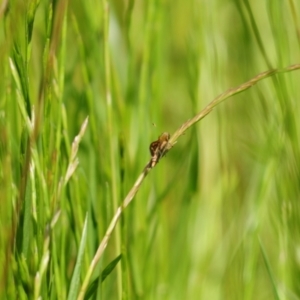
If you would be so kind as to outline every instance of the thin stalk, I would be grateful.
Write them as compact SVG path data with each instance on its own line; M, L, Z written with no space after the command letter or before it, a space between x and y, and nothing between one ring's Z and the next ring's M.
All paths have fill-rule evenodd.
M230 97L246 90L254 85L260 81L276 74L292 71L300 69L300 64L295 64L282 69L276 69L263 72L254 77L248 81L234 88L231 88L226 91L218 96L205 107L202 111L179 127L170 139L168 143L168 147L162 156L173 147L176 143L178 138L185 133L188 129L207 115L219 104L226 99ZM138 191L143 181L148 174L151 170L152 158L145 167L144 169L123 201L122 205L118 207L114 216L103 238L91 263L84 280L77 300L81 300L83 299L91 277L93 272L103 253L107 245L111 235L123 211L130 203Z

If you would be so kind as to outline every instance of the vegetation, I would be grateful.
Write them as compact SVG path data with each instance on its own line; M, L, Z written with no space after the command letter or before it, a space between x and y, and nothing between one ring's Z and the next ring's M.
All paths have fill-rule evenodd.
M300 126L299 116L300 23L300 1L219 0L211 1L184 0L112 1L65 1L14 0L2 2L0 9L0 140L0 299L300 299ZM163 131L171 134L166 154L153 168L149 168L150 155L149 146Z

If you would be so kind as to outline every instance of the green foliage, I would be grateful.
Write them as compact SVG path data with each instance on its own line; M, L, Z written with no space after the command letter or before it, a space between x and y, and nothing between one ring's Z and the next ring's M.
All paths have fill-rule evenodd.
M60 1L3 1L0 10L0 145L0 299L76 299L88 277L88 283L83 298L102 299L300 299L300 177L299 64L287 72L286 67L300 62L300 1L181 0L117 1ZM138 193L128 207L122 207L123 201L150 158L149 146L163 131L173 133L217 96L233 86L239 86L261 72L277 68L282 70L266 73L269 78L243 88L230 90L227 95L240 93L233 98L227 99L181 137L176 136L177 143L150 173L138 189ZM112 229L98 264L93 258L108 229ZM117 227L109 226L120 204Z
M119 256L118 256L108 264L102 272L100 276L99 276L91 282L88 288L85 296L84 299L88 299L96 293L97 289L99 283L103 282L106 278L114 269L122 257L121 253Z
M82 263L84 254L84 250L86 245L87 231L87 224L88 216L86 216L82 235L80 243L79 251L78 252L76 264L74 269L74 273L73 273L71 282L68 296L68 300L76 299L77 297L78 291L80 286L79 286L81 270Z

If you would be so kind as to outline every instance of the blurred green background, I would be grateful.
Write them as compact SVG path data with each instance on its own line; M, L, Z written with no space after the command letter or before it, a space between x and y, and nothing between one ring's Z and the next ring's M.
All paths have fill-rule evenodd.
M75 299L97 248L115 212L150 158L149 145L163 132L173 132L222 92L245 82L261 72L274 68L281 68L300 62L300 1L218 0L78 1L13 0L2 2L0 9L0 250L0 295L2 299ZM179 139L175 146L148 175L130 206L125 210L92 277L94 284L89 291L90 299L300 299L300 123L299 84L300 74L298 70L265 79L252 88L226 101ZM103 281L100 274L121 253L121 260ZM84 135L75 140L87 115L89 119ZM78 153L73 149L79 145Z

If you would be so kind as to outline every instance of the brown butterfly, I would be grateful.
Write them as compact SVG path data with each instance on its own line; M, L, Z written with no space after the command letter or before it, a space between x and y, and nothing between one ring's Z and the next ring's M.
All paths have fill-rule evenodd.
M155 141L151 143L149 148L152 158L151 157L150 167L152 168L157 164L159 160L164 154L170 138L170 134L166 132L165 132L159 136L158 140Z

